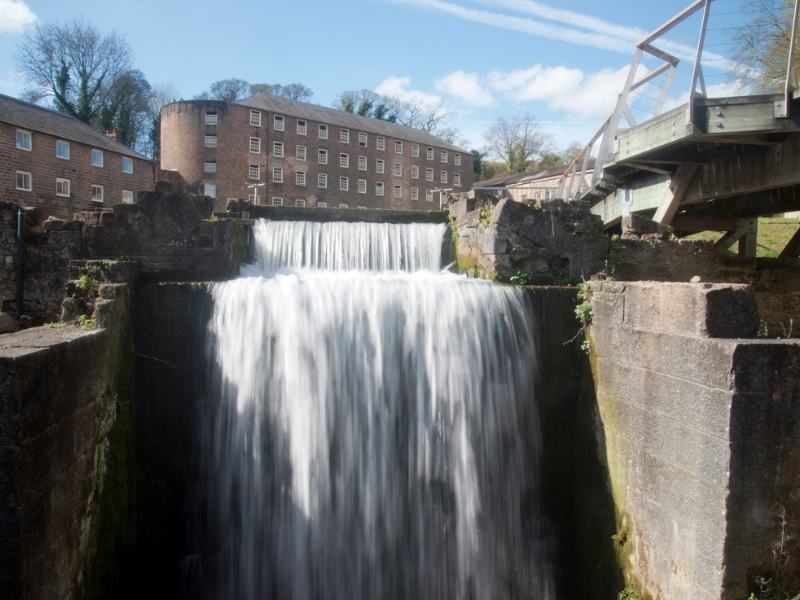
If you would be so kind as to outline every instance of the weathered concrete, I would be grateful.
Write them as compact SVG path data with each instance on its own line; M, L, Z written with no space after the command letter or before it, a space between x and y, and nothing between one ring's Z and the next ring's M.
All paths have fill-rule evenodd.
M293 220L321 222L337 221L352 222L411 223L446 223L448 215L446 211L430 210L425 211L420 210L380 209L371 208L357 209L282 206L282 207L256 205L240 200L233 200L228 203L227 208L228 213L220 213L220 215L227 214L244 216L245 214L250 218L262 218L274 220Z
M593 282L591 340L597 401L601 420L598 430L618 513L619 538L629 552L627 572L658 599L740 599L757 590L754 577L779 572L787 590L800 582L800 562L773 558L773 549L782 539L785 557L797 556L800 525L800 343L762 340L714 339L753 335L758 326L753 297L745 287L692 284Z

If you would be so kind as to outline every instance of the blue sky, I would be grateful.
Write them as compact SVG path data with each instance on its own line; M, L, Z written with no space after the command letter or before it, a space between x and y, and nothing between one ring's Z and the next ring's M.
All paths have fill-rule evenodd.
M238 77L253 82L303 83L313 89L315 103L330 105L342 90L366 88L445 107L450 125L459 129L470 148L484 146L483 134L497 115L532 114L552 137L556 150L575 142L585 142L608 115L626 75L636 40L686 6L685 0L592 0L296 0L292 1L156 0L0 0L0 92L17 96L24 86L13 59L19 42L34 23L62 22L81 17L104 30L122 32L135 53L135 62L152 84L171 84L180 97L191 98L219 78ZM731 30L748 17L739 0L716 0L712 5L704 68L711 95L729 93L739 86L725 59L731 53ZM697 43L699 13L669 34L667 43L682 59L669 101L678 103L688 90L691 48ZM657 91L650 85L634 103L634 116L645 117L647 104Z

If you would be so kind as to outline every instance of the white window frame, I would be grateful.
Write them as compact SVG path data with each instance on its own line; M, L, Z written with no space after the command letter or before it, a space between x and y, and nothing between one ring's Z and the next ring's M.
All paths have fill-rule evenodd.
M426 202L432 203L433 201L433 190L426 190Z
M379 174L384 174L385 172L385 161L381 159L376 159L376 173Z
M56 196L61 197L65 197L69 198L71 194L71 183L69 179L60 178L56 178ZM58 189L61 185L61 190Z
M318 139L322 139L327 140L329 136L329 130L328 125L323 124L319 124L318 127Z
M358 137L358 143L360 147L368 147L368 134L365 132L359 132Z
M363 171L367 171L368 169L368 160L366 156L359 156L358 159L358 170Z
M402 186L398 184L394 185L393 186L393 198L402 199Z
M272 156L276 158L283 158L285 154L284 142L278 141L273 141Z
M316 204L317 207L326 208L328 207L328 205L326 201L318 201Z
M275 131L285 131L285 120L284 116L280 115L273 115L273 127Z
M449 156L447 151L445 150L441 150L440 153L440 162L446 164L450 163L449 162Z
M340 153L339 156L339 167L342 168L349 168L349 154L345 153Z
M434 173L434 169L430 168L426 168L425 176L425 180L433 183L435 174Z
M307 121L299 118L296 122L296 132L298 135L307 136L307 129L308 125Z
M427 147L426 152L426 160L434 160L434 149L431 147Z
M338 208L350 209L349 208L349 204L344 202L340 202L338 206Z
M249 124L252 126L261 127L262 123L262 115L261 111L251 109L249 112Z
M30 131L22 129L17 129L15 139L16 137L16 148L21 150L28 151L32 151L32 134ZM20 145L20 139L27 140L27 148L24 143Z
M218 115L216 111L209 111L205 113L205 117L204 121L206 125L218 125Z
M99 149L92 148L90 152L90 162L92 166L100 168L104 167L104 158L103 151ZM99 157L99 163L95 163L95 157Z
M295 206L298 207L305 207L306 205L306 200L304 199L296 199L295 202Z
M377 136L376 139L376 146L377 150L384 151L385 149L385 138L382 136Z
M121 169L123 173L129 174L133 174L134 168L133 160L131 157L123 156L121 158ZM126 164L130 166L129 170L126 170Z
M420 156L420 147L418 143L411 143L411 156L417 158Z
M366 194L367 192L367 180L365 179L358 179L357 182L357 190L359 194Z
M252 154L261 154L261 137L249 137L249 152Z
M318 173L318 189L327 189L328 185L328 177L327 173Z
M301 170L300 171L296 171L295 176L295 186L305 187L306 183L306 172Z
M318 164L327 165L328 163L328 150L326 149L318 149L317 162Z
M305 146L300 145L296 146L296 156L297 160L304 161L308 160L307 159L307 147Z
M272 181L275 183L283 183L283 169L280 167L272 167Z
M375 187L375 192L376 196L381 197L383 197L385 192L385 186L383 182L376 182Z
M453 182L454 186L459 187L461 187L461 174L459 173L454 173L453 178Z
M457 166L461 166L461 154L459 153L454 153L454 165Z
M440 183L445 184L449 183L448 182L448 172L446 171L441 171L440 174Z
M349 177L345 176L340 176L339 179L339 191L349 191Z
M121 199L122 203L129 204L133 204L135 203L133 191L127 190L122 190L121 193ZM129 198L129 201L126 200L126 197Z
M15 182L17 190L24 191L32 192L32 175L30 172L20 171L16 171ZM23 184L24 185L20 186L20 178L21 174L23 177ZM26 177L27 175L27 187L25 187L25 183Z
M261 166L257 164L249 164L248 173L248 179L253 180L260 180Z
M419 179L419 166L417 165L412 165L410 171L410 175L412 179Z
M398 177L402 177L403 167L402 168L402 163L393 163L393 176Z
M272 205L275 206L283 206L283 198L278 196L273 196L272 199Z
M215 161L204 161L203 170L204 173L216 173L217 171L217 162Z
M94 202L104 202L104 186L95 184L91 184L91 200ZM96 193L99 189L99 195Z
M403 152L403 142L399 140L395 140L394 147L395 145L395 153L398 154L402 154Z
M204 136L204 148L217 148L217 136L214 134L208 134Z
M418 193L418 188L416 187L411 187L410 190L410 200L413 201L418 201L419 196Z
M350 139L350 129L340 128L340 143L349 143Z
M56 143L55 152L56 158L63 160L70 160L71 152L70 143L64 140L57 140ZM59 147L66 148L66 156L59 156Z
M217 190L216 184L212 182L203 182L203 189L204 195L212 198L216 198Z

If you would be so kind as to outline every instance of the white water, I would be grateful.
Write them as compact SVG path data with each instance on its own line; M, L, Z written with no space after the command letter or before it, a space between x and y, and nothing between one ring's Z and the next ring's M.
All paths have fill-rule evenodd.
M259 222L254 230L259 265L249 267L241 278L212 286L213 312L209 327L210 355L216 368L207 443L210 453L210 516L216 548L214 569L215 598L381 599L552 598L537 501L538 425L532 385L535 366L533 327L520 290L439 272L444 225L311 224Z

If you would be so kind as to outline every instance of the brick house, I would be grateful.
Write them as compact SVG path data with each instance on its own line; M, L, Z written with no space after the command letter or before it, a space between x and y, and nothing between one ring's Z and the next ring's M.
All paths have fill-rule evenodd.
M134 200L136 191L153 190L154 166L151 160L78 120L70 116L4 95L0 95L0 201L11 201L21 206L40 208L42 216L51 215L69 220L75 212L96 209Z
M191 189L216 198L216 209L223 210L228 198L246 198L257 204L354 208L386 208L428 210L439 207L439 189L471 190L473 178L472 156L468 151L443 142L424 131L316 105L265 95L258 95L236 103L200 100L175 102L163 108L161 115L161 170L177 171Z

